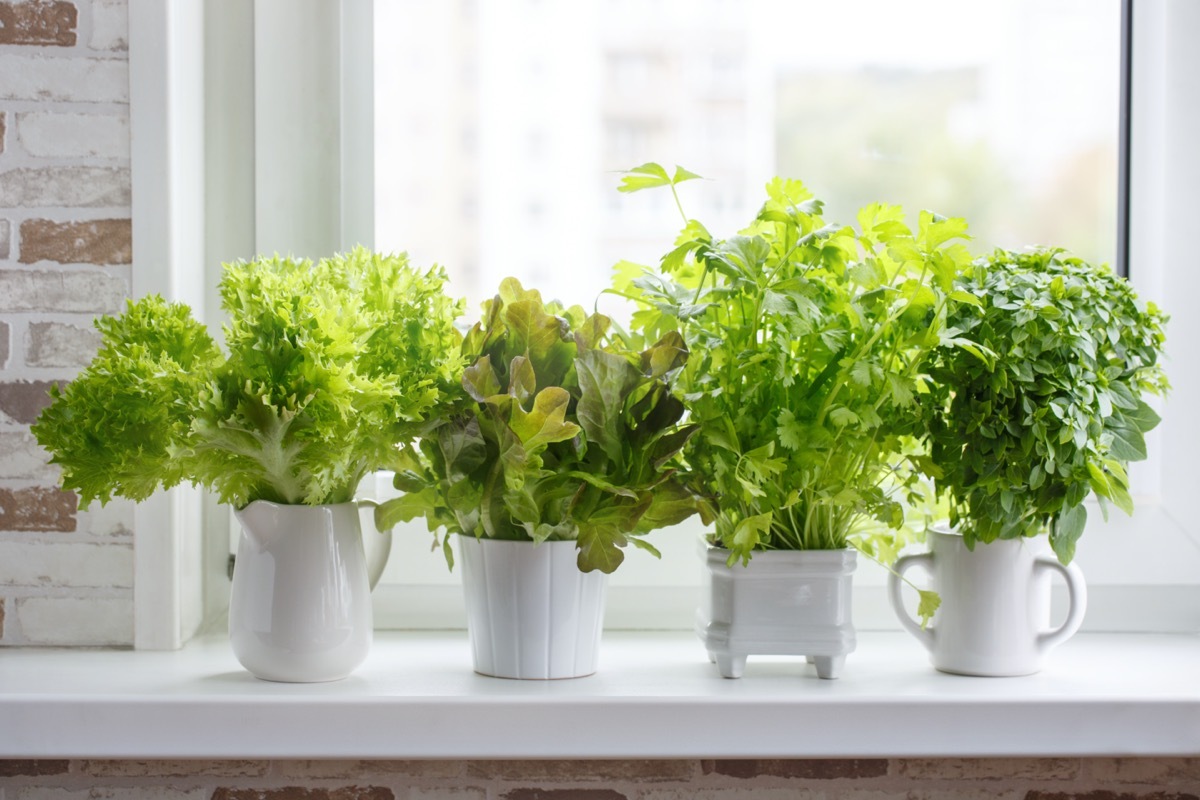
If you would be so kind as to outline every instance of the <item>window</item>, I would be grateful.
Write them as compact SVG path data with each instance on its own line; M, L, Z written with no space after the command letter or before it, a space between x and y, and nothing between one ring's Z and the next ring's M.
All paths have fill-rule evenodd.
M343 0L339 20L321 0L289 3L259 0L253 14L273 9L284 24L256 24L247 36L249 10L223 30L217 13L205 15L210 34L270 62L272 42L304 41L341 52L341 86L300 73L316 59L236 75L238 110L209 90L209 264L268 248L306 250L308 229L277 239L291 203L320 203L342 223L336 247L361 241L410 251L418 263L445 262L463 294L478 302L507 274L519 275L568 300L589 300L607 283L609 266L621 257L653 264L678 225L668 197L615 195L616 171L650 159L681 163L713 180L686 186L688 211L720 232L734 231L756 208L764 179L780 171L804 177L841 216L869 197L964 214L974 225L978 247L1044 239L1105 260L1115 256L1121 0L897 4L852 2L821 9L817 3L590 0L574 4L378 2ZM1189 177L1200 173L1193 142L1200 133L1200 105L1187 78L1200 70L1200 55L1187 45L1200 29L1200 6L1180 0L1133 0L1131 271L1142 293L1177 311L1169 329L1173 392L1149 462L1138 469L1138 515L1089 528L1079 555L1092 587L1091 625L1113 629L1195 629L1200 623L1200 530L1191 507L1191 456L1200 433L1188 410L1200 400L1200 362L1184 347L1200 333L1180 300L1199 290L1184 235L1197 211ZM690 625L693 537L663 532L667 556L660 566L637 553L616 577L609 622ZM435 556L396 550L381 623L446 625L458 586ZM857 581L858 623L863 628L894 626L878 574L865 569ZM309 118L340 119L341 192L326 173L305 175L314 152L338 160ZM287 150L306 190L280 192L256 154ZM346 65L370 50L374 23L375 79ZM134 69L134 94L170 73ZM397 56L408 68L386 74L385 56ZM423 533L400 538L420 552L428 541ZM153 192L144 193L140 214L152 221ZM138 578L164 567L149 556ZM209 56L209 71L238 62ZM304 84L292 97L274 90L280 85ZM180 115L166 102L140 105ZM212 225L239 229L214 238ZM176 248L186 237L165 232ZM182 168L163 161L164 176ZM372 129L376 147L362 146Z
M376 247L409 251L418 262L446 264L456 290L477 304L506 275L515 275L566 302L592 303L620 258L651 264L668 248L680 221L667 193L618 196L616 172L649 160L681 163L713 180L683 188L684 208L720 236L735 232L757 208L763 183L775 173L803 179L827 204L826 217L846 220L866 202L881 200L967 217L980 250L1042 243L1062 244L1089 259L1113 262L1117 255L1122 18L1121 0L959 3L937 0L903 4L874 0L829 4L769 0L697 4L600 1L572 4L462 4L437 7L415 1L375 3ZM660 610L648 625L689 626L691 607L673 588L692 586L697 572L697 522L652 537L665 554L661 564L635 552L614 576L610 625L647 624L646 605ZM389 574L395 586L454 586L434 555L398 550ZM1095 580L1122 583L1124 566L1083 549L1081 560ZM856 582L870 595L883 581L882 571L866 563ZM1154 494L1153 466L1138 475L1144 500ZM447 151L466 129L473 132L473 151ZM470 196L478 217L445 213ZM890 614L866 610L860 620L890 626ZM397 542L426 541L417 524ZM420 130L425 138L391 136L392 131ZM1094 522L1088 540L1106 538ZM627 313L602 297L605 311Z

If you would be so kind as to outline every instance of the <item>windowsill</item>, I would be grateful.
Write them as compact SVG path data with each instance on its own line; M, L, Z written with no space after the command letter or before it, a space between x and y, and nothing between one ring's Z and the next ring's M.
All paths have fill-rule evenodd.
M820 681L801 658L752 657L742 680L721 680L693 635L682 633L606 633L598 674L584 679L547 682L507 681L474 675L465 633L379 633L368 661L344 682L310 685L274 684L254 679L237 664L224 637L205 637L176 652L22 649L0 651L0 757L227 758L584 758L1127 755L1200 755L1200 691L1194 682L1200 662L1200 638L1189 635L1082 634L1058 649L1041 675L1007 679L966 678L934 672L917 642L901 633L863 633L839 681Z

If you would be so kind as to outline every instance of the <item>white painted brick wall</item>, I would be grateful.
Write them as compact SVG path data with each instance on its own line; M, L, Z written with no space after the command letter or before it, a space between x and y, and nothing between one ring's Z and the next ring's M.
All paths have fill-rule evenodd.
M68 380L93 356L99 340L91 322L98 314L121 312L130 287L128 220L131 215L127 0L70 0L76 11L73 31L69 16L50 13L60 30L0 45L0 264L0 391L11 412L13 393L20 394L21 413L0 411L0 519L8 521L0 526L0 645L130 645L133 640L133 504L121 501L70 514L75 499L54 489L59 473L28 431L28 421L48 381ZM67 797L173 797L157 789L84 791L86 782L63 788ZM44 789L21 791L0 782L0 799L47 796Z
M15 612L10 607L6 627L15 623L18 628L13 634L14 644L73 645L96 646L129 644L133 639L133 597L78 597L38 596L17 598Z
M133 588L133 547L124 543L97 544L54 542L55 533L40 535L38 542L0 541L0 563L5 564L6 581L10 587L63 588L91 587L100 588Z
M10 311L17 312L35 311L87 313L97 311L111 313L122 311L128 292L128 284L123 278L101 272L85 271L60 271L0 270L0 312Z
M89 40L89 45L93 50L104 51L127 50L128 22L128 10L126 0L94 0L91 5L91 19L92 29Z
M126 207L131 204L130 175L128 167L61 166L19 168L0 173L0 207L9 206L35 208L68 206L77 207Z
M116 499L103 506L98 503L91 503L86 510L82 510L77 513L78 528L88 536L109 539L117 537L132 541L133 529L133 520L135 504L126 500Z
M0 100L18 100L105 103L127 103L129 90L128 63L124 58L47 57L43 56L6 53L0 54L0 74L5 77L0 83ZM58 48L44 48L51 51Z
M23 336L25 362L28 366L53 368L58 367L80 368L88 364L99 348L100 336L93 326L85 327L52 321L44 322L30 322Z
M56 466L48 464L49 455L37 443L36 439L25 430L0 430L0 454L4 454L0 461L0 479L16 479L37 481L44 484L56 482L59 476L59 470Z
M51 158L81 158L130 159L130 129L128 114L61 113L26 112L16 114L16 138L24 152L32 156Z

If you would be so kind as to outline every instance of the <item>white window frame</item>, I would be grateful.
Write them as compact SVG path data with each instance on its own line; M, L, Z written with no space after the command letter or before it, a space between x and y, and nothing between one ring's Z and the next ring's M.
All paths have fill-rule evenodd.
M217 264L226 259L276 249L307 255L373 241L371 0L255 0L252 10L237 2L130 0L130 53L133 150L134 294L152 291L211 310ZM1200 5L1181 0L1133 0L1130 274L1141 295L1175 312L1168 329L1168 370L1175 388L1162 407L1164 423L1150 438L1151 459L1138 467L1142 487L1133 519L1116 512L1106 525L1094 507L1079 559L1091 574L1088 628L1095 630L1190 631L1200 630L1200 536L1191 477L1200 424L1190 410L1200 405L1200 352L1188 345L1200 339L1200 318L1183 305L1200 290L1200 272L1191 268L1186 232L1200 211L1200 199L1192 193L1200 162L1192 143L1200 139L1200 94L1186 79L1200 73L1200 54L1190 48L1200 29ZM138 648L176 648L209 617L219 616L226 593L221 513L208 513L210 532L201 536L197 494L178 490L139 506L135 518L135 638ZM448 627L462 624L457 587L386 586L377 591L377 618L384 627ZM610 627L676 627L689 624L695 591L686 587L615 587L610 594ZM856 623L863 629L894 629L880 575L864 571L855 588ZM243 59L247 47L276 57L257 59L249 86L244 73L220 70L221 58L205 63L204 24L208 24L210 55L216 38ZM319 63L340 74L306 74L301 65Z

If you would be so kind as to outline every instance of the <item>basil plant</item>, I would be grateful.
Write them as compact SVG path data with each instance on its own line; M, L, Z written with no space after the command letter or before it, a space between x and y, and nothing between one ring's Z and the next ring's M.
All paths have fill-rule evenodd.
M929 458L922 464L949 505L951 522L968 544L1047 533L1060 561L1069 563L1086 521L1085 498L1094 493L1104 513L1109 502L1131 514L1133 509L1126 464L1147 458L1145 436L1160 420L1145 398L1164 394L1169 385L1160 366L1166 317L1153 303L1140 303L1130 283L1104 266L1093 265L1053 248L1020 253L1001 250L980 260L956 280L956 289L976 299L954 307L946 320L957 336L972 343L969 349L939 347L928 355L929 391L924 397Z
M441 543L449 565L454 566L449 534L534 542L572 540L577 543L579 569L612 573L624 560L623 548L630 543L657 555L657 550L642 537L651 531L680 522L696 512L696 503L676 472L675 457L698 428L680 423L685 407L669 390L668 378L684 366L689 354L680 335L671 332L641 352L630 349L606 316L542 301L540 294L510 277L484 306L483 318L467 333L461 346L465 365L459 397L444 404L418 448L403 448L394 484L406 494L380 505L375 515L380 530L422 516Z

